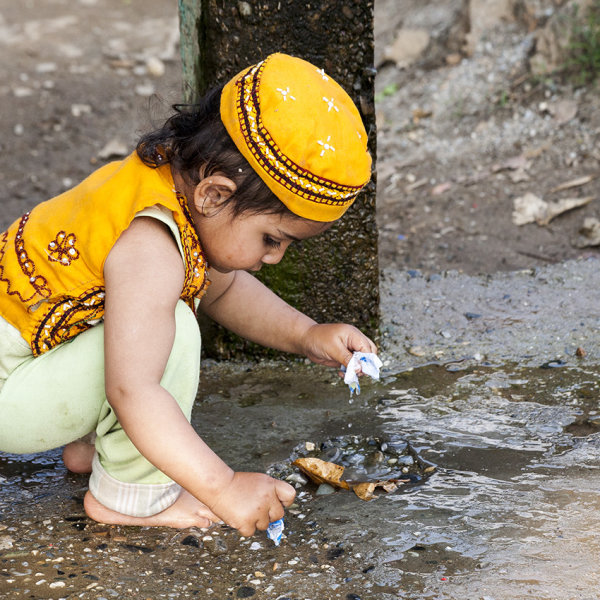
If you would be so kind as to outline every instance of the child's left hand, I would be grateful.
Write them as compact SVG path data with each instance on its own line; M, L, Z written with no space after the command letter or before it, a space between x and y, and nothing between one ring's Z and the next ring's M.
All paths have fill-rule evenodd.
M374 342L353 326L341 323L337 324L315 324L307 330L302 340L303 353L313 362L327 366L338 367L342 364L347 365L355 351L369 353L377 353L377 348Z

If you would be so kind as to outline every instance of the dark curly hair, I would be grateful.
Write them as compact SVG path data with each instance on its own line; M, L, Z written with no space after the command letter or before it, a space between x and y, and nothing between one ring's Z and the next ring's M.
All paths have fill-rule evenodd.
M235 183L237 190L227 202L235 218L244 213L255 214L262 213L295 216L271 191L239 151L223 125L220 115L221 86L211 90L197 102L192 104L173 104L174 113L161 127L142 136L136 147L137 154L146 165L153 168L170 163L174 169L181 174L188 184L195 185L199 182L201 168L205 177L217 172L221 172Z

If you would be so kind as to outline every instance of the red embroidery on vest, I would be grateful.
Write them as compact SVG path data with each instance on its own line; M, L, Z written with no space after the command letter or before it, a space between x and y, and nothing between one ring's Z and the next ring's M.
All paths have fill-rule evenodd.
M5 232L2 238L3 245L0 251L0 281L7 282L7 293L10 295L15 295L24 303L28 303L38 295L44 298L50 297L52 293L46 278L35 273L36 269L34 262L27 253L23 239L23 232L30 215L29 211L20 220L14 242L14 249L17 260L22 271L35 291L30 296L26 297L22 296L18 291L11 291L11 285L9 279L3 277L4 269L2 262L5 257L5 251L8 241L8 232Z
M65 297L54 304L39 323L32 337L31 344L32 351L34 356L42 354L57 345L72 338L93 326L104 314L104 304L105 292L103 287L97 286L76 297Z
M79 258L80 254L78 250L75 248L76 236L72 233L68 234L64 231L60 231L56 236L55 240L50 242L47 247L48 251L48 260L52 262L57 262L65 266L69 266L71 262Z

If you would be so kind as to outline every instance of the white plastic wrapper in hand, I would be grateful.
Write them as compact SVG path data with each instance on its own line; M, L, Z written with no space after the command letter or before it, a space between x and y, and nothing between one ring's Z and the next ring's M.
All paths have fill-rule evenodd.
M282 538L282 534L284 529L284 522L282 518L278 520L270 523L266 531L268 538L272 540L276 546L279 546Z
M370 353L354 352L354 353L345 370L344 382L349 386L351 395L356 391L357 395L361 393L357 371L358 367L365 374L377 380L379 379L379 371L382 365L381 361L376 354Z

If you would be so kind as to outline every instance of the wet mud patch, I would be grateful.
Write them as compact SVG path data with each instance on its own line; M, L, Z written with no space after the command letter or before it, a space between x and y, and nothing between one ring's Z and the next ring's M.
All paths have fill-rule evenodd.
M490 597L499 600L533 597L577 597L576 586L595 586L600 540L592 532L600 530L600 489L596 480L600 461L600 436L576 437L567 427L578 420L595 417L599 368L587 362L578 367L531 368L513 364L484 365L475 361L457 369L441 364L399 372L385 371L379 384L366 380L361 396L352 398L335 372L298 363L205 366L192 424L213 448L237 469L259 471L290 464L294 456L314 456L341 461L358 476L390 476L405 468L420 478L424 465L436 464L435 473L367 503L350 493L316 494L316 486L296 479L297 499L286 513L284 537L278 548L261 532L248 539L221 525L206 531L112 527L94 523L85 517L81 502L88 478L68 474L60 463L60 450L30 458L0 455L0 513L0 598L40 600L67 598L253 598L417 600L440 597L451 599ZM564 579L565 556L573 577Z

